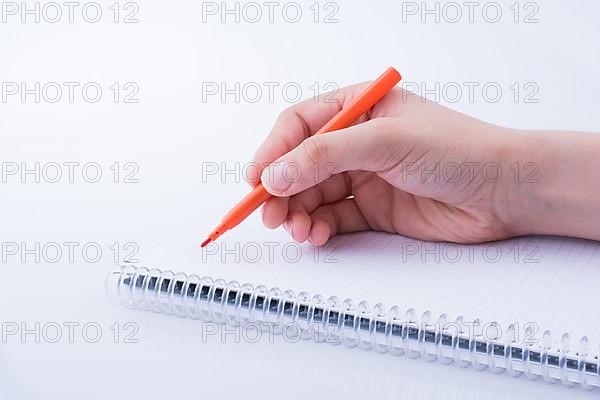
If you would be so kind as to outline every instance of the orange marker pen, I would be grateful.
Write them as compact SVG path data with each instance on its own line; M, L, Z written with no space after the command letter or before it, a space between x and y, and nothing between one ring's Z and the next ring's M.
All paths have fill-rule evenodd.
M365 113L390 91L401 79L400 73L391 66L349 104L337 114L320 129L314 134L320 134L347 128L363 114ZM272 196L266 190L260 182L255 188L238 203L224 216L220 224L211 232L206 240L202 243L201 247L205 247L209 243L215 240L225 232L235 227L245 219L262 204Z

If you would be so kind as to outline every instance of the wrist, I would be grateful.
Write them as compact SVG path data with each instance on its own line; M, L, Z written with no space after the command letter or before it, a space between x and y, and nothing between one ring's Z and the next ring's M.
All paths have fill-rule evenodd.
M543 134L532 131L503 128L498 137L496 148L503 170L503 177L496 201L499 218L503 224L508 237L536 234L550 234L552 230L548 223L555 211L556 197L556 182L548 178L552 175L551 169L555 164L552 154L556 151L553 144L545 139Z
M600 162L597 155L600 151L600 135L580 132L562 132L515 130L508 130L502 145L505 160L511 160L511 180L507 185L505 221L509 236L518 236L534 234L573 236L600 240L600 226L595 222L598 215L597 201L600 197L600 177L596 171L600 170Z

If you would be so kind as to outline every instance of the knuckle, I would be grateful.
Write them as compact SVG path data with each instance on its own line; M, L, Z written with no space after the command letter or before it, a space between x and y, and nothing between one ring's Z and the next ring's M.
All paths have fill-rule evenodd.
M297 105L291 105L293 106L289 106L286 108L279 114L278 119L279 122L284 122L284 123L294 119L297 115Z
M390 150L398 140L399 136L397 120L390 118L378 118L373 120L369 121L372 139L374 144L375 142L381 150Z
M378 118L370 121L370 129L373 131L371 135L372 139L370 146L370 150L371 156L369 161L371 168L377 171L385 171L391 166L395 165L402 156L405 149L403 144L397 131L397 124L395 120L391 118Z
M308 162L312 165L317 165L323 161L321 160L327 160L327 147L324 141L317 137L313 137L304 141L302 147L304 156Z
M374 130L379 134L383 134L392 132L393 130L392 128L396 126L396 121L392 118L381 117L383 118L376 118L369 121L369 123Z

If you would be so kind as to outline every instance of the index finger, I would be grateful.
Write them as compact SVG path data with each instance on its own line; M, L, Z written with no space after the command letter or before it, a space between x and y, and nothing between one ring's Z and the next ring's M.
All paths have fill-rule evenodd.
M263 170L268 165L297 146L304 140L316 132L366 87L371 83L363 82L331 92L325 93L316 98L310 98L288 108L279 115L270 133L257 150L252 161L258 169L258 174L248 178L249 183L254 186L260 182L260 177ZM363 115L356 123L363 122L367 117Z

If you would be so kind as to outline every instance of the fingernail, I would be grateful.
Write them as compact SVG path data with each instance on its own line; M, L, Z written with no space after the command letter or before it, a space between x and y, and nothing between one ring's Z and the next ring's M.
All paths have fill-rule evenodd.
M291 226L291 222L288 220L286 220L283 224L284 229L285 229L288 234L291 234L291 229L290 231Z
M284 223L284 227L287 233L293 238L294 234L294 226L291 220L288 220Z
M261 179L262 183L269 189L274 192L283 192L288 189L291 185L291 180L286 177L287 162L278 162L269 166L262 172Z

